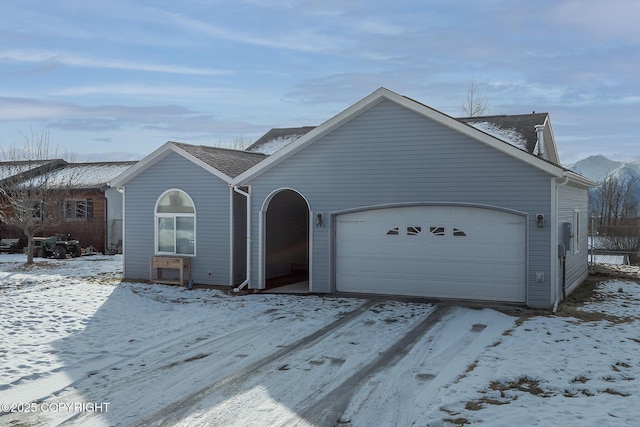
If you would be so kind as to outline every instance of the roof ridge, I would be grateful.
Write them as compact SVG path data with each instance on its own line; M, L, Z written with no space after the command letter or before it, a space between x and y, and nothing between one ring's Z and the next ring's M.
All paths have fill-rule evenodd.
M247 154L253 155L256 154L263 156L263 154L259 153L249 152L242 149L238 149L225 147L213 146L198 144L192 144L174 141L167 141L170 143L179 147L182 146L200 148L208 150L217 150L226 151L234 153Z

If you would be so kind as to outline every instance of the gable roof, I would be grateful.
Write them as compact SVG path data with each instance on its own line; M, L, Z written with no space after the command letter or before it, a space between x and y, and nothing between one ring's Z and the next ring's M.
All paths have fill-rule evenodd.
M237 150L175 142L169 141L147 156L135 165L111 180L109 185L113 187L121 186L147 169L171 153L176 153L213 174L222 180L229 183L240 174L266 158L265 154L253 153Z
M522 161L546 172L553 176L560 177L569 172L558 164L534 156L528 151L514 146L500 139L417 101L400 95L385 88L380 88L371 94L341 112L273 154L258 165L254 166L234 179L234 184L243 184L268 170L287 158L383 101L387 100L393 102L460 133L468 136L497 150ZM524 114L521 118L516 117L514 125L524 126L524 122L539 117L527 118ZM544 134L551 133L547 115L545 126L550 131ZM545 144L550 150L555 150L555 144ZM525 144L528 148L531 137L527 136ZM557 153L550 153L549 158L557 158ZM588 185L589 180L584 179L583 185ZM500 122L499 118L494 121ZM531 135L526 131L526 135Z
M537 143L538 136L535 129L535 125L546 125L549 121L548 113L535 113L529 114L480 116L456 118L460 122L465 123L481 131L504 141L531 154L536 155L538 150ZM283 148L315 128L317 126L306 126L294 128L272 128L244 151L262 153L270 155Z
M304 127L286 128L272 128L265 134L248 147L247 147L245 151L270 155L293 142L315 128L317 126L302 126Z

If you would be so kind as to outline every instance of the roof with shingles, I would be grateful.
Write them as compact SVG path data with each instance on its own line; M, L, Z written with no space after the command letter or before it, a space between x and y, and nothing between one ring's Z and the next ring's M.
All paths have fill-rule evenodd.
M138 162L136 161L123 161L121 162L97 162L75 163L69 163L58 169L47 172L49 181L55 186L57 184L67 186L78 189L100 189L106 185L111 180Z
M21 179L26 178L40 174L44 172L53 170L67 164L63 159L45 159L41 160L31 160L9 161L0 162L0 181L13 177L17 179Z
M317 126L301 126L303 127L285 128L272 128L265 134L248 147L244 151L256 153L271 154L282 148L314 129Z
M548 117L548 113L533 113L531 114L507 115L479 116L459 118L457 120L477 128L482 131L486 131L482 127L478 127L479 124L488 123L497 129L507 132L511 132L520 136L524 142L522 149L533 155L537 142L537 134L535 128L536 125L543 125ZM493 135L499 138L499 135Z
M548 117L548 113L533 113L530 114L481 116L454 118L459 121L513 145L533 155L537 144L537 134L534 126L544 124ZM285 147L315 128L317 126L305 126L289 128L272 128L247 148L247 152L271 154Z
M229 177L234 178L251 167L264 160L267 156L263 154L216 147L188 144L170 141L170 143L203 162L223 173Z

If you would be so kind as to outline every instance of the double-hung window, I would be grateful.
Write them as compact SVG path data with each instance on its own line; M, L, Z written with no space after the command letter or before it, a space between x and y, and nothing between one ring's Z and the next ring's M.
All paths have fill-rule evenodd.
M155 250L156 254L187 255L195 255L196 225L196 216L194 203L190 197L186 192L175 189L167 191L161 195L156 204L155 217Z

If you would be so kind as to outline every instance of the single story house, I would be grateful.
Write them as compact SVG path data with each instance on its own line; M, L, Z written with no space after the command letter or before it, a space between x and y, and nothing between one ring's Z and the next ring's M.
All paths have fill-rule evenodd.
M561 166L548 114L477 117L457 119L382 87L319 126L279 130L243 152L169 142L110 183L125 192L124 272L127 278L148 278L150 257L168 255L190 257L194 282L260 290L268 288L273 281L290 275L305 284L308 293L364 293L517 303L540 308L551 308L587 277L587 218L588 188L596 184ZM190 243L180 249L180 240L186 238Z
M70 163L60 159L33 161L0 162L0 178L14 180L41 179L47 182L46 186L53 191L63 190L63 200L58 200L60 217L38 235L69 234L80 241L82 248L92 247L94 250L107 253L118 251L122 245L122 215L123 207L122 196L115 188L109 187L107 183L137 162L133 161L109 162ZM19 238L26 247L26 239L21 230L5 225L2 230L2 238Z

